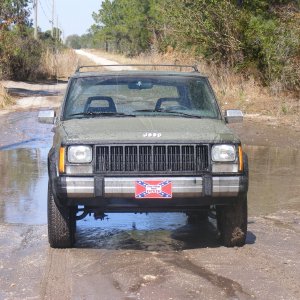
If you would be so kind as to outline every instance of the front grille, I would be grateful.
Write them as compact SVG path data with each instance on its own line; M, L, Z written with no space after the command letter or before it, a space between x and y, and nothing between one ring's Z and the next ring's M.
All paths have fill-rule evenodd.
M157 174L162 173L181 174L185 173L192 174L208 171L209 167L208 145L116 145L109 145L107 146L96 146L96 153L95 168L97 173L120 173Z

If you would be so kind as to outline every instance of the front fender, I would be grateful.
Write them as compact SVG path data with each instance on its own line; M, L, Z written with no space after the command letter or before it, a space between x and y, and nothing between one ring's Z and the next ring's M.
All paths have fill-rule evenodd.
M62 181L59 176L58 167L57 165L58 161L58 154L55 148L54 147L50 149L48 156L48 174L50 186L55 202L59 207L63 206L63 200L67 195L63 194Z

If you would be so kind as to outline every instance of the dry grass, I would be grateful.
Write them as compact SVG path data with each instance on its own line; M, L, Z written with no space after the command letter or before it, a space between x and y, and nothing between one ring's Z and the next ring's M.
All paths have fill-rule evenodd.
M94 62L87 58L87 57L80 55L78 55L78 66L85 66L94 65Z
M93 53L109 59L114 60L122 64L136 64L140 63L149 64L187 64L192 65L197 64L201 73L209 77L222 108L223 109L235 108L240 109L245 113L253 113L265 115L279 116L293 115L297 117L300 115L300 111L299 96L291 93L285 93L273 87L268 88L262 86L252 77L245 78L243 75L234 73L232 70L224 65L218 66L212 63L209 64L203 60L195 59L193 55L174 51L171 47L165 54L154 53L150 54L143 54L137 57L129 58L116 54L108 53L98 50L89 50Z
M65 49L54 53L49 50L44 53L43 61L43 65L41 67L41 73L47 78L66 79L72 75L75 71L78 66L83 65L91 65L94 63L87 58L83 56L78 56L73 49Z
M44 54L43 60L43 64L41 67L41 73L44 74L47 78L64 79L68 78L72 74L74 73L78 65L78 58L75 52L71 49L66 49L54 52L47 50Z
M14 99L10 96L8 95L7 91L4 86L0 84L0 109L5 108L13 104L14 104Z

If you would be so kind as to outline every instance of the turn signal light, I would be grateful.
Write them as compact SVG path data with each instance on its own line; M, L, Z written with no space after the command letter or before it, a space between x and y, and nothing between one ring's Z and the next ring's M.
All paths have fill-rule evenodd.
M243 154L242 147L240 146L238 147L239 161L239 171L242 172L244 167L243 164Z
M65 173L65 147L61 147L59 151L59 173Z

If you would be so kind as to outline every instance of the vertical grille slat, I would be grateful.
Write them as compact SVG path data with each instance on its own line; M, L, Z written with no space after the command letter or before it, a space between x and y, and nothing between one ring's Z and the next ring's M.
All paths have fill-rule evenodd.
M125 171L136 171L138 170L137 165L138 161L137 160L138 156L137 155L137 146L125 146Z
M128 173L144 173L149 174L161 172L168 174L170 173L185 174L183 173L192 174L209 170L209 145L116 145L111 145L109 146L96 146L96 172L103 173L120 173L124 172Z
M100 172L105 172L109 170L109 147L107 146L103 146L105 147L98 147L96 153L97 160L96 161L96 170Z
M111 169L110 169L112 172L117 171L123 171L122 166L123 168L123 147L121 146L115 146L110 148L111 154L111 162L110 160Z
M156 171L165 171L166 169L166 146L154 146L154 151L153 156L154 162L154 166L153 170Z
M194 146L182 146L182 169L188 171L194 171L195 169L194 152Z
M140 162L138 168L139 166L139 171L145 172L148 171L148 172L151 171L151 167L152 161L151 162L152 157L151 152L151 146L140 146L139 148L139 152Z
M180 170L181 159L180 158L180 146L168 146L168 170L173 171L175 172Z
M196 145L196 161L197 171L199 171L207 169L209 165L209 162L208 157L209 159L208 152L208 147L206 147L202 145L198 145L197 147Z

